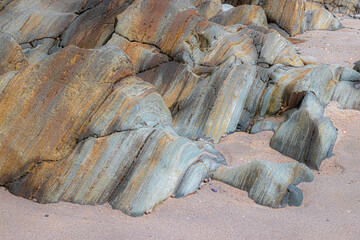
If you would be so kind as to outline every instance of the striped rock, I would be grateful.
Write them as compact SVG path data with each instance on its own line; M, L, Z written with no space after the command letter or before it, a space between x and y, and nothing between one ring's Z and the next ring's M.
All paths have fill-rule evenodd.
M272 1L268 0L264 1L254 0L224 0L223 2L237 6L247 4L253 4L258 5L264 9L268 22L274 22L282 29L286 31L290 36L294 36L308 30L336 30L342 28L342 25L339 20L324 7L320 4L304 0L299 1L297 0L280 0Z
M343 26L339 20L331 13L327 10L321 5L316 3L307 2L306 5L305 20L304 18L302 29L303 27L303 31L314 30L337 30L341 28L343 28Z
M174 128L179 133L184 136L194 139L204 138L219 142L223 133L232 133L235 131L238 121L253 80L256 75L256 68L250 65L237 63L233 63L233 59L229 59L228 61L216 68L192 68L186 65L172 62L164 64L157 68L146 72L140 75L142 79L155 85L159 90L166 104L172 112Z
M1 41L0 50L0 75L8 70L17 71L28 64L28 61L21 48L13 38L6 34L0 32L0 43Z
M221 0L192 0L197 10L204 18L209 19L219 13L222 12L222 7Z
M224 3L231 4L235 6L246 4L255 4L261 6L264 10L267 17L268 22L274 22L292 36L299 34L301 31L302 22L305 14L305 6L306 0L267 0L263 1L255 0L225 0Z
M169 61L171 59L167 55L163 54L158 48L152 45L135 42L131 42L124 38L114 33L111 38L106 45L113 45L117 46L123 50L129 57L133 63L135 68L135 72L139 73L156 67L160 65Z
M319 170L320 165L323 160L331 157L334 145L337 138L337 131L331 122L329 118L324 118L324 108L317 99L314 93L310 92L305 95L305 96L298 110L296 110L285 115L286 120L282 123L274 122L270 120L263 120L258 122L252 127L251 132L256 133L260 131L266 131L271 130L275 133L270 142L270 146L283 154L299 161L314 169Z
M357 7L360 6L360 1L358 0L308 0L309 2L313 2L321 4L325 6L328 11L354 15L354 14L359 13L358 10L359 12L360 8Z
M226 160L209 142L219 142L224 133L228 134L238 130L277 130L271 145L276 149L314 168L318 167L322 160L330 155L336 133L328 120L322 117L323 106L334 100L343 108L360 109L358 84L360 80L358 72L341 66L304 66L293 45L275 31L259 25L242 25L236 15L240 7L225 14L228 22L232 15L235 22L216 23L206 20L218 14L222 15L220 2L215 0L116 1L112 0L77 1L69 0L33 1L0 1L0 32L4 43L0 50L0 185L4 185L14 194L43 203L65 201L83 204L101 204L108 202L115 208L133 216L141 216L171 196L183 197L197 190L203 180L212 176L219 180L249 192L249 196L257 203L273 207L301 204L302 194L296 184L313 180L306 165L296 163L283 165L257 161L244 166L226 167ZM282 1L285 10L294 6L300 10L295 14L291 11L270 13L274 6L264 8L267 17L295 34L302 25L298 25L302 10L302 2ZM281 116L286 120L282 123L268 121L268 117ZM294 151L294 142L305 154Z
M226 26L238 24L249 25L253 25L262 27L267 28L268 26L267 19L264 11L261 7L254 5L243 5L236 7L224 12L220 13L213 17L209 19L211 21L222 25L226 25Z
M286 206L288 204L291 206L297 206L301 205L303 198L302 191L295 186L302 182L309 182L313 181L313 174L305 165L297 163L278 164L270 162L255 160L253 162L236 167L222 167L217 169L213 174L213 178L240 189L247 191L249 197L259 204L275 208Z

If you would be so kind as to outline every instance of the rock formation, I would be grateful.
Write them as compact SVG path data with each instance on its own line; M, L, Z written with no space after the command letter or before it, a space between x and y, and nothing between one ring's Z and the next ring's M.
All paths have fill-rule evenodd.
M282 29L286 31L291 36L293 36L308 30L336 30L342 27L341 22L321 4L313 1L301 0L266 0L262 1L256 0L225 0L222 2L239 6L246 5L244 4L258 5L264 9L268 22L277 24Z
M313 181L312 173L308 167L318 169L322 161L331 155L337 132L329 119L323 117L324 107L331 101L338 101L341 107L360 110L360 90L355 86L360 80L360 72L340 66L312 65L302 60L291 43L268 25L268 21L276 23L292 36L306 29L336 29L340 27L338 20L324 8L308 7L313 4L305 1L278 1L283 12L275 11L274 2L263 1L255 6L242 5L245 1L224 1L237 6L224 13L220 0L147 0L143 1L107 0L70 0L34 1L15 0L0 2L0 137L0 185L5 186L14 194L43 203L66 201L83 204L101 204L108 202L115 208L133 216L141 216L171 196L182 197L194 192L205 178L213 178L248 192L250 197L257 203L272 207L297 206L301 204L303 196L296 184ZM220 141L222 136L237 131L257 132L270 129L275 132L270 146L300 163L276 164L258 160L242 166L226 166L226 159L211 145ZM284 118L283 122L271 122L272 117ZM296 14L289 8L297 8Z

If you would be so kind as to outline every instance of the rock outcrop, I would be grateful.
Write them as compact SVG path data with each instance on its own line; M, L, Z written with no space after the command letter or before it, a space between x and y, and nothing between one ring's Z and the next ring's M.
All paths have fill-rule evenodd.
M239 6L223 12L220 0L163 0L128 1L122 0L84 1L34 1L15 0L0 2L0 134L0 185L5 186L14 194L43 203L66 201L82 204L101 204L108 202L115 208L133 216L141 216L171 196L183 197L197 190L201 182L210 177L249 192L249 196L257 203L271 207L298 206L302 201L302 192L296 185L313 180L312 173L307 166L318 169L322 160L330 156L338 133L329 120L323 117L323 109L331 101L338 101L341 107L360 110L360 91L357 86L360 80L360 73L341 66L312 65L300 58L293 45L276 31L268 28L268 22L275 22L292 35L299 33L305 26L302 21L306 18L306 29L317 29L316 21L329 20L326 30L337 24L324 9L307 10L305 1L278 1L283 11L264 0L256 6L243 6L241 1L225 1ZM239 131L257 132L272 129L275 133L270 145L301 163L279 164L257 161L241 166L226 166L226 160L210 143L219 141L223 135ZM268 119L279 115L286 120L279 124Z
M324 5L324 6L328 11L354 15L354 14L359 13L360 8L358 6L360 5L360 1L358 0L309 0L309 1L318 3Z
M226 167L218 168L213 175L214 179L221 181L240 189L247 191L250 198L259 204L277 208L279 207L283 207L289 204L291 206L300 206L302 202L303 198L301 190L295 186L302 182L309 182L313 181L313 175L311 171L303 165L298 163L278 164L257 160L252 162L238 167Z
M309 2L305 0L278 0L274 1L268 0L263 1L255 0L225 0L222 2L238 6L242 6L248 4L257 5L263 8L269 23L274 23L287 32L291 36L296 35L308 30L336 30L342 27L340 21L327 10L324 6L319 3Z

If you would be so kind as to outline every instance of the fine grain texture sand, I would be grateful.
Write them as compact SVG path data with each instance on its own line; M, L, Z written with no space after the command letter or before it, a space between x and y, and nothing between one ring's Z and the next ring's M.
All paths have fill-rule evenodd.
M129 217L113 209L107 204L100 206L84 206L67 203L60 203L43 205L11 195L5 188L0 188L0 239L263 239L360 239L360 112L351 110L339 110L336 103L331 103L326 110L326 114L338 129L339 134L335 149L335 156L324 161L319 172L313 171L315 178L312 183L304 183L299 186L305 195L302 207L287 207L283 209L273 209L257 205L247 197L247 193L215 181L210 182L195 194L182 199L170 199L155 209L150 215L139 218ZM360 29L360 20L346 20L342 21L347 28L334 32L325 31L309 32L297 37L308 41L297 45L302 55L313 55L322 63L336 63L351 67L354 61L360 60ZM225 138L216 146L227 158L230 165L239 165L257 159L279 162L290 162L295 161L280 154L269 147L272 132L265 132L254 135L235 133ZM219 190L215 193L210 189Z

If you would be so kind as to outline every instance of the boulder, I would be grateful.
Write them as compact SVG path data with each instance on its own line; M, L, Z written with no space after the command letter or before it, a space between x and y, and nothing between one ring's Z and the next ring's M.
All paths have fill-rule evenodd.
M323 117L324 113L324 108L313 93L309 92L305 96L298 110L291 111L286 114L285 113L286 119L283 123L277 124L268 120L263 120L256 123L251 131L252 133L256 133L260 131L273 130L274 134L270 142L270 146L283 154L299 161L314 169L319 170L320 165L323 160L332 156L333 147L337 138L337 131L329 119ZM271 126L271 130L268 126Z
M197 10L204 18L209 19L219 13L222 12L222 7L221 0L192 0Z
M358 8L356 7L359 5L359 1L357 0L307 0L310 2L316 2L316 3L324 5L329 11L334 12L345 14L350 15L348 14L354 15L356 12Z
M258 5L263 8L267 17L268 22L274 22L283 29L291 36L297 35L297 34L301 33L301 27L302 23L305 13L305 6L306 0L277 0L273 1L267 0L263 1L255 0L225 0L224 3L233 4L231 5L237 6L247 4L254 4Z
M343 26L339 20L333 14L328 11L321 5L314 3L306 3L306 7L305 18L302 26L303 30L301 31L318 30L333 30L331 31L337 30L341 28L343 28Z
M226 26L238 24L249 25L253 25L262 27L266 28L268 27L267 20L264 10L260 7L255 5L243 5L236 7L224 12L220 13L213 17L209 19L211 21Z
M307 65L319 65L319 60L312 56L306 55L304 56L300 56L300 58L306 66Z
M313 181L313 174L305 165L297 163L278 164L270 162L256 160L252 162L238 167L223 167L219 168L214 172L213 177L215 179L226 183L234 187L247 191L249 197L259 204L275 208L284 207L289 204L291 206L297 206L301 205L303 198L301 190L295 186L302 182L309 182Z
M255 0L224 0L223 2L237 6L247 4L253 4L258 5L264 9L267 19L269 23L275 23L279 27L286 32L291 36L294 36L308 30L336 30L343 27L339 20L320 3L317 1L310 2L305 0L297 1L299 0L279 0L273 1L267 0L263 1Z

